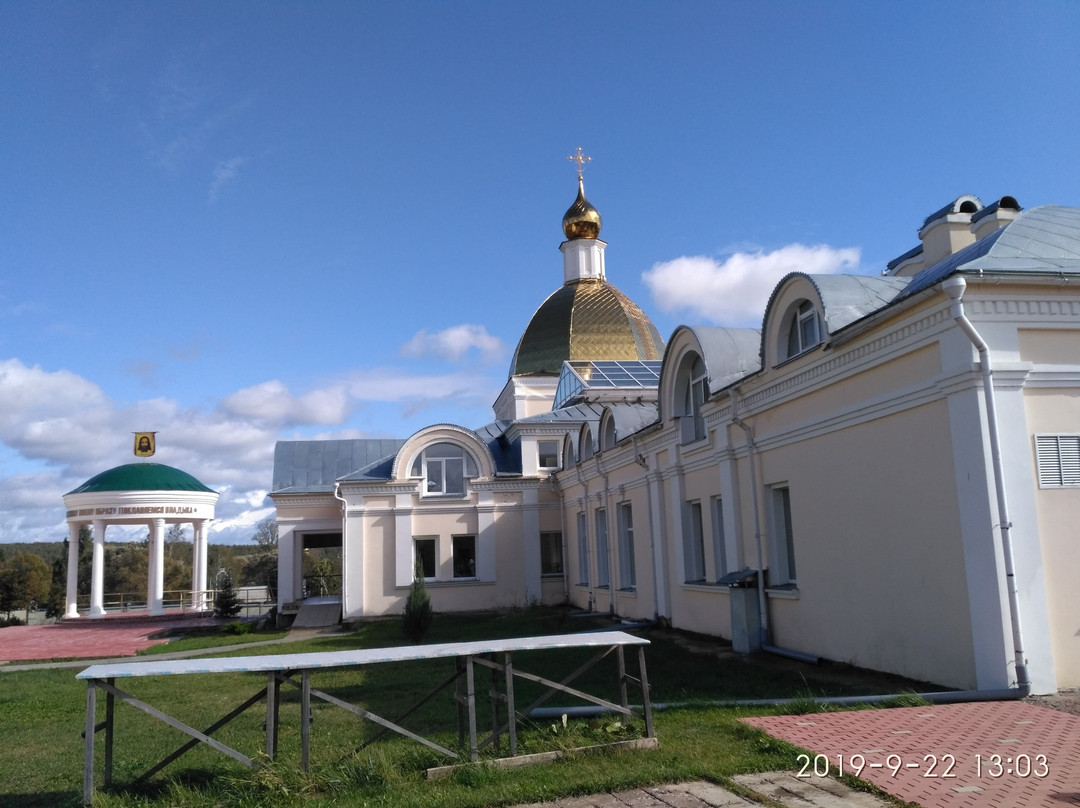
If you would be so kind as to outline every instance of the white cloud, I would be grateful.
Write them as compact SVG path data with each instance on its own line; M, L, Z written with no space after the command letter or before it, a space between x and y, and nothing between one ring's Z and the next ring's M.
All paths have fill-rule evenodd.
M432 356L453 361L461 361L471 349L477 349L483 362L500 362L505 356L505 347L501 339L489 334L483 325L461 324L433 333L422 330L418 332L406 343L400 349L401 354L408 357L421 358Z
M366 435L354 426L343 426L347 418L360 407L384 405L404 414L438 406L442 412L456 408L488 408L498 392L501 380L471 369L443 375L403 374L391 368L358 371L328 380L324 385L295 395L278 379L233 392L212 407L184 407L174 400L161 397L127 403L112 401L98 385L67 370L51 371L12 359L0 360L0 541L60 540L66 536L62 495L103 470L132 461L131 442L134 431L156 430L158 434L156 461L181 468L221 493L214 529L215 541L248 542L255 524L271 512L266 492L271 483L275 442L285 438L358 438ZM139 531L126 533L118 528L110 537L139 538ZM325 427L317 436L311 434L310 426Z
M230 414L242 418L259 420L279 424L294 424L299 423L333 425L342 423L349 414L352 408L345 389L337 385L321 390L315 390L298 397L293 396L282 381L272 380L239 391L224 398L221 403L222 408Z
M219 161L213 170L208 196L208 204L215 205L222 189L235 180L239 173L240 168L249 162L248 158L237 156L225 161Z
M642 275L660 309L669 313L684 312L708 322L730 326L759 326L768 300L779 279L796 270L810 274L830 274L858 271L860 256L859 248L834 248L827 245L813 245L791 244L772 251L738 251L720 260L706 256L688 256L656 264Z

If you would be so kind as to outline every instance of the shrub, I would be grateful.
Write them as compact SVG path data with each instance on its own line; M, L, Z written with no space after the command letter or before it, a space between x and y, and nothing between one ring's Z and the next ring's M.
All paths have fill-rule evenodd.
M422 571L418 566L413 582L410 587L404 610L404 629L406 634L414 644L421 643L433 620L433 611L425 584Z

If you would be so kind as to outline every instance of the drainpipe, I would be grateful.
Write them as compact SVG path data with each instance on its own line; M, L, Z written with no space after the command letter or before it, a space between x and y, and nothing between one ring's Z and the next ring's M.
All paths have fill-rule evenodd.
M759 634L762 651L812 664L819 664L820 658L814 655L773 645L770 641L771 632L769 623L764 573L764 538L761 528L761 521L758 497L758 477L756 467L756 450L752 428L738 416L738 387L732 389L730 396L732 407L731 421L743 430L747 443L751 494L757 558L757 583L760 621Z
M344 497L339 494L340 483L335 482L333 492L333 497L341 502L342 518L342 583L341 588L342 596L342 620L348 613L348 598L349 588L347 585L347 549L348 545L347 538L347 503Z
M950 313L978 352L983 379L984 399L989 437L1006 578L1006 584L1018 688L1024 696L1030 692L1031 684L1024 655L1019 604L1015 575L1011 530L1012 524L1009 516L999 439L998 424L989 347L965 314L962 299L967 283L962 277L954 276L942 282L942 289L951 300Z

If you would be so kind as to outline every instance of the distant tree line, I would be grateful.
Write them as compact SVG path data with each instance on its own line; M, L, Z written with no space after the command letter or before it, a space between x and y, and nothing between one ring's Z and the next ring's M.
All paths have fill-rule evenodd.
M13 612L45 607L48 616L60 616L65 612L69 540L61 542L34 544L0 545L0 613L6 613L10 621ZM277 525L273 517L267 517L258 524L252 537L255 546L209 544L207 563L208 587L214 588L218 572L224 570L238 586L265 585L275 592L277 583ZM144 599L147 594L150 532L143 539L127 542L106 542L104 558L104 592L112 594L127 593ZM182 524L169 525L164 538L164 591L190 590L192 579L193 544ZM92 582L92 535L88 525L83 525L78 534L78 595L89 596Z

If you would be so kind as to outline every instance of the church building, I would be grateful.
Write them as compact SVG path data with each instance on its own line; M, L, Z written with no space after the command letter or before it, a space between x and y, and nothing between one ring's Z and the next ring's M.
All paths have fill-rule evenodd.
M1074 525L1080 514L1080 209L1046 206L1025 211L1009 196L988 205L964 195L925 219L918 246L891 262L880 276L789 274L774 288L759 329L679 326L665 344L646 314L606 279L600 214L586 199L580 171L577 199L563 218L563 284L543 302L522 334L491 423L478 427L435 423L402 440L282 441L276 446L272 493L279 529L279 611L294 614L307 596L302 573L305 550L341 547L341 609L345 621L400 613L414 575L425 578L436 613L559 602L624 619L653 620L731 641L736 649L836 660L956 688L1045 692L1080 685L1080 619L1072 587L1080 572Z

